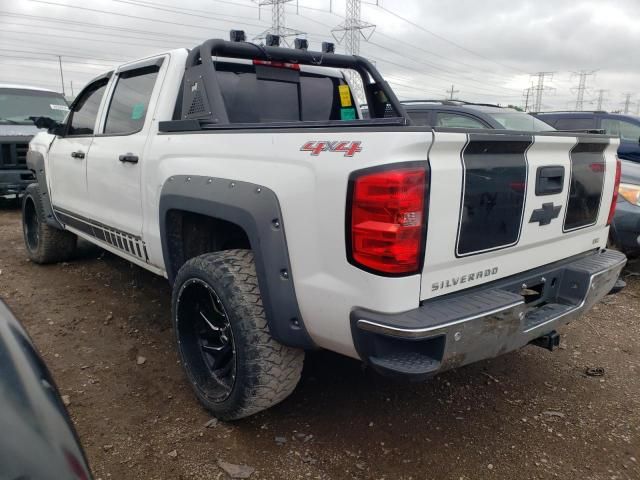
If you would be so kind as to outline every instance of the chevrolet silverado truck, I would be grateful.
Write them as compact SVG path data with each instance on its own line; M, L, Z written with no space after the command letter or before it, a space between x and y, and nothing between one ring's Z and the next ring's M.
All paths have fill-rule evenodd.
M167 279L172 286L172 320L181 362L194 392L205 407L222 419L243 418L280 402L292 392L300 378L305 351L322 348L361 360L383 374L423 380L441 371L496 356L533 343L553 349L558 343L557 328L582 315L612 289L627 257L605 247L619 187L618 140L602 135L428 127L412 125L401 103L373 65L364 58L320 51L262 46L242 41L210 40L191 50L180 49L128 63L93 80L77 97L65 122L31 141L27 162L38 178L23 199L24 238L29 256L36 264L69 260L78 236ZM364 119L347 78L353 73L360 77L370 118Z
M26 161L29 141L39 130L34 124L33 117L45 117L62 122L68 110L67 102L61 94L48 90L20 85L0 84L0 196L14 194L19 196L35 179L32 171L27 168Z

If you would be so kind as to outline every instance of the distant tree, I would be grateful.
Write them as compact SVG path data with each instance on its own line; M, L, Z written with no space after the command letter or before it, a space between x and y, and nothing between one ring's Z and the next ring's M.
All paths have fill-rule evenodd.
M518 106L509 104L508 107L509 108L515 109L515 110L523 112L524 110L524 109Z

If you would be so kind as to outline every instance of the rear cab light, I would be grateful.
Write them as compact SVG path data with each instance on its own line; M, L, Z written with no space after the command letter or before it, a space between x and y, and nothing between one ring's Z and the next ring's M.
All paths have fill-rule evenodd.
M429 173L426 162L411 162L367 169L354 172L350 177L347 202L346 228L347 238L347 255L350 263L368 272L386 276L404 276L419 273L423 262L426 237Z
M616 169L614 185L611 205L607 221L607 225L611 225L612 222L615 215L616 208L618 197L621 178L621 161L616 155Z
M294 70L300 71L300 64L296 63L283 62L279 61L273 61L257 59L254 59L253 62L254 65L267 66L277 68L282 68Z

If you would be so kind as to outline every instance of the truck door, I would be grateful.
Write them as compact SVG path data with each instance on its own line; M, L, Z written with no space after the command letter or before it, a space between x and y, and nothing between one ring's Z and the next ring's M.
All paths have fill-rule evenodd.
M87 165L87 179L89 203L93 214L92 219L102 226L97 238L108 243L122 253L144 261L148 260L141 236L143 219L142 214L141 172L143 167L145 146L150 133L153 112L158 94L157 82L163 58L157 58L122 67L116 73L106 104L100 133L95 136L91 149L91 158Z
M86 169L90 147L92 142L101 103L110 77L106 76L88 85L78 96L71 107L67 121L66 134L56 137L52 144L48 155L49 163L48 167L51 183L50 189L52 202L56 210L62 213L83 216L88 215L86 173Z

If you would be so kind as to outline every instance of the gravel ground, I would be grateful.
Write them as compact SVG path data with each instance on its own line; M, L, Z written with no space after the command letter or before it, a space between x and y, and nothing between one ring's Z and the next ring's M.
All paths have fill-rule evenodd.
M97 479L227 479L225 462L254 468L251 479L549 479L640 479L640 277L627 270L628 289L596 306L590 314L562 329L562 347L553 353L533 347L443 374L425 383L403 383L380 377L353 360L324 352L308 354L301 384L289 399L267 412L236 423L214 422L200 407L184 379L173 345L169 308L170 291L166 281L92 247L84 247L74 262L42 267L30 264L23 247L19 211L8 205L0 208L0 296L23 322L52 371L62 394L70 396L69 408ZM604 367L604 377L585 376L587 367Z

